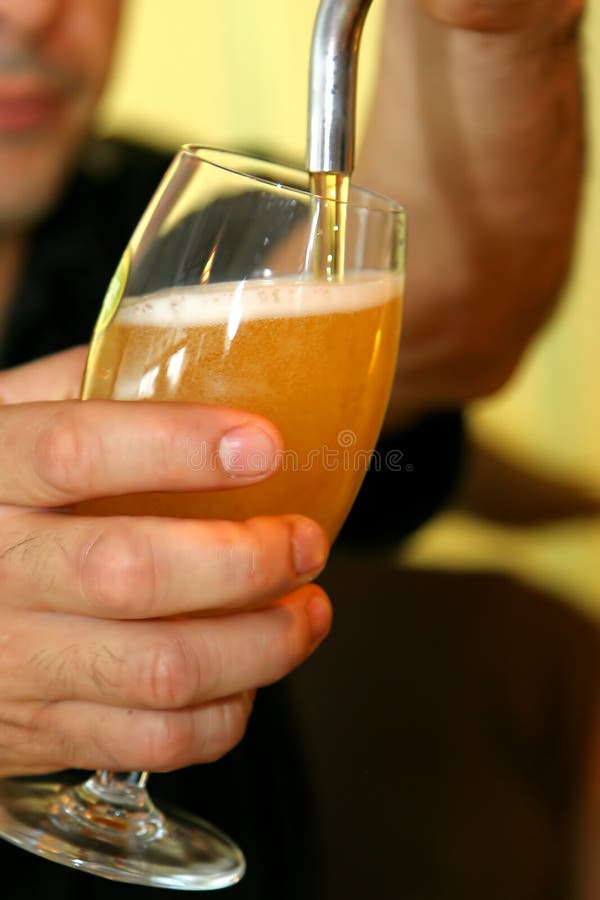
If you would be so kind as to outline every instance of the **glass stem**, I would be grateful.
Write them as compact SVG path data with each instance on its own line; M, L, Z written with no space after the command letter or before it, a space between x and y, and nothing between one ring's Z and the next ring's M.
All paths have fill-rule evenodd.
M147 782L149 777L149 773L144 771L131 771L126 777L126 783L141 790L146 788ZM108 770L97 770L96 774L96 778L103 788L109 788L115 779L114 773Z
M64 792L55 812L56 824L65 831L72 832L83 829L89 834L95 834L98 839L122 842L132 840L153 840L165 833L165 821L148 796L146 788L149 773L140 771L132 772L124 775L105 770L98 770L95 774L82 783Z

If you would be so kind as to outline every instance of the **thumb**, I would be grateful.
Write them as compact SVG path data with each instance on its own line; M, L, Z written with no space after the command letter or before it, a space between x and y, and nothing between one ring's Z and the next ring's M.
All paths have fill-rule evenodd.
M0 372L0 403L9 404L50 400L76 399L79 395L87 353L87 346L78 346L62 352L41 358L32 362Z

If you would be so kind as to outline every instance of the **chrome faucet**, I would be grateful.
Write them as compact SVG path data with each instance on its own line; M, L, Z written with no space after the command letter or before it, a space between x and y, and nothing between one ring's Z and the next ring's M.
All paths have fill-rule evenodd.
M359 43L367 13L372 0L321 0L318 10L312 37L310 70L307 169L312 172L324 172L351 173L354 167L356 111L356 90Z

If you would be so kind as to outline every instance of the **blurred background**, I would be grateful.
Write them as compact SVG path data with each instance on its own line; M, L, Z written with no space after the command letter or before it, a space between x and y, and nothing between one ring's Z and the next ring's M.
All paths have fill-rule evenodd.
M309 48L317 0L225 0L129 0L115 75L100 112L99 127L103 133L129 135L168 149L188 140L238 149L257 149L271 156L304 162ZM556 316L528 352L526 360L508 386L492 398L474 405L467 413L472 432L538 472L586 481L600 497L600 416L597 396L600 386L600 183L598 170L600 126L600 9L590 2L584 29L583 50L589 123L587 172L576 258ZM600 519L532 527L510 527L487 523L456 512L438 516L402 549L401 559L410 566L504 570L563 595L573 604L600 620ZM361 56L358 135L362 135L377 69L377 51L381 28L384 0L376 0L369 15Z

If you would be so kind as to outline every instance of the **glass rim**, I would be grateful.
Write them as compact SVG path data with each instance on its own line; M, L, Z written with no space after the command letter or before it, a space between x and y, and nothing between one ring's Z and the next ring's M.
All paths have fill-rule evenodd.
M306 176L310 174L306 169L291 163L244 151L188 142L180 146L180 152L232 175L288 191L309 198L317 198L331 203L330 198L301 187L284 183L267 177L250 173L207 157L202 154L217 154L230 158L234 157L275 166ZM364 209L372 213L378 213L406 218L406 209L401 203L385 195L351 182L350 188L378 201L379 205L372 205L351 199L346 201L335 201L349 208Z

